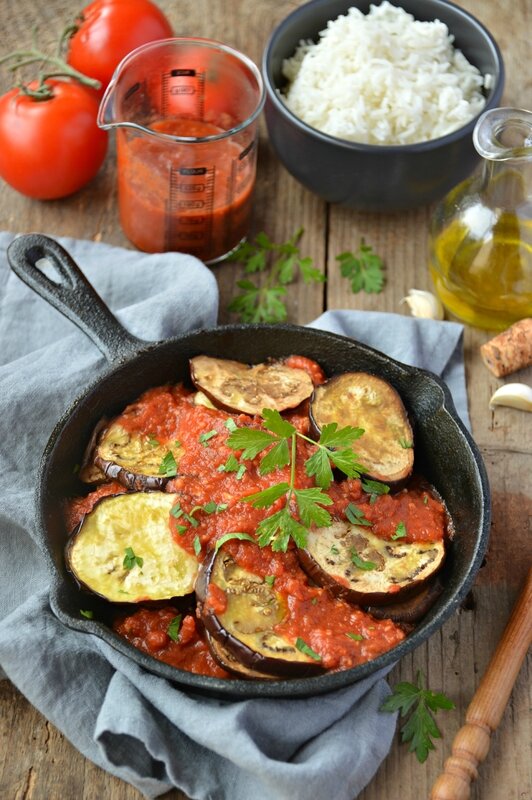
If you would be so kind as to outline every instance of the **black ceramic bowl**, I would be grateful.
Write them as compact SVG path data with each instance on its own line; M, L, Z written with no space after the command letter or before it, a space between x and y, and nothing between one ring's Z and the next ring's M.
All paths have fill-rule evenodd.
M342 204L361 211L384 212L406 210L438 200L472 171L479 159L472 142L472 133L480 113L458 130L442 137L418 144L387 146L359 144L333 137L309 126L288 109L279 94L286 84L282 71L283 60L292 56L301 40L318 40L318 34L328 23L354 6L365 14L369 12L370 0L312 0L287 16L273 32L265 50L263 61L263 73L267 95L265 111L269 136L273 149L289 172L307 188L329 202ZM455 38L454 44L481 73L493 75L493 87L487 92L485 110L499 105L504 85L504 68L501 53L492 36L480 22L460 7L444 0L402 0L393 3L401 6L420 21L443 21Z

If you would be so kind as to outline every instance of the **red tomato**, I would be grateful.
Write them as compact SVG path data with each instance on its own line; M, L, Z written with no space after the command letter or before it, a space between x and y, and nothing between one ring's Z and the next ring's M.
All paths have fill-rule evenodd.
M125 55L146 42L173 37L173 32L169 22L160 9L149 0L95 0L81 11L78 30L70 40L67 61L74 67L83 73L100 81L103 88L107 86L116 67Z
M16 190L30 197L40 199L53 199L63 197L77 191L97 173L106 155L107 143L107 133L98 128L96 122L99 102L97 93L74 81L48 79L45 83L53 88L53 95L48 99L36 100L13 89L0 97L0 176ZM38 83L31 82L28 87L33 90Z

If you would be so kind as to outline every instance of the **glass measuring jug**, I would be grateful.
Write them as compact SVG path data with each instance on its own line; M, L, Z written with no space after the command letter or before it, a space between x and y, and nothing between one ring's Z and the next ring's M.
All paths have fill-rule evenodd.
M474 146L483 159L480 170L449 193L436 209L432 220L430 268L437 293L448 310L467 323L487 329L502 330L522 318L532 316L532 111L511 108L495 108L484 113L478 121L473 134Z
M118 190L120 221L125 234L136 247L147 252L176 251L191 253L209 263L214 263L232 251L246 235L249 225L256 168L258 118L264 103L264 91L260 72L250 59L237 51L220 43L204 39L176 38L146 44L131 52L118 67L100 105L98 125L105 129L117 129Z

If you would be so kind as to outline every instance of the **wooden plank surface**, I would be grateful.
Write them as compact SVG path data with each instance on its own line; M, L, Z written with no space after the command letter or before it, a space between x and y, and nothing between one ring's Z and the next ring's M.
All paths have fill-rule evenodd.
M465 331L464 344L473 434L481 448L489 474L493 503L492 537L486 561L464 606L427 642L399 663L389 681L412 680L420 668L428 677L431 688L444 690L456 703L457 709L438 718L444 737L423 766L396 739L390 753L371 783L360 795L361 800L415 800L427 796L464 718L466 709L506 623L529 564L532 506L530 482L532 441L529 415L508 408L490 412L487 400L501 382L491 376L481 362L477 350L490 334L470 328ZM407 313L399 301L410 288L431 288L427 267L427 238L430 207L399 215L361 214L337 207L329 207L301 187L280 165L270 148L262 122L253 231L266 230L275 241L286 240L300 225L306 229L300 247L327 273L327 287L297 284L290 288L288 304L290 319L305 324L327 308L362 308ZM140 793L91 764L6 681L0 683L0 798L8 800L101 800L140 800ZM116 199L114 154L111 149L104 168L90 186L68 199L43 203L23 198L0 181L0 228L20 232L39 231L129 246L119 226ZM258 62L272 26L300 3L283 0L180 0L159 0L178 34L216 38L240 49ZM530 660L521 672L486 762L481 766L479 781L472 788L472 800L532 800L530 697ZM462 0L461 5L476 15L493 33L503 51L508 79L503 104L532 108L532 85L529 72L531 12L530 0ZM80 7L74 0L1 0L2 53L29 43L33 25L38 25L41 45L48 46ZM343 250L356 248L362 236L381 254L387 266L387 284L382 295L354 295L339 274L336 257ZM241 271L235 265L214 267L220 288L220 321L229 321L227 306ZM532 370L525 370L514 378L531 383ZM168 792L165 800L187 800L181 792ZM0 75L0 89L10 86L5 72Z

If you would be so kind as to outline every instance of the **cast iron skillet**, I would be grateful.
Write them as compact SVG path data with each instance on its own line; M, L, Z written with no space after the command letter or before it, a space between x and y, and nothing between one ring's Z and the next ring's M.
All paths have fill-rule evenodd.
M148 670L189 690L223 698L292 697L320 694L351 684L409 653L440 628L464 598L482 562L488 540L490 507L488 481L479 451L459 419L446 386L433 374L398 362L373 349L348 338L321 331L290 325L235 325L197 331L162 342L151 343L135 338L119 324L66 251L54 240L36 233L17 237L8 248L8 260L13 270L24 282L77 325L93 340L109 362L107 372L78 397L58 422L48 442L41 461L36 499L39 533L52 575L50 601L53 612L67 627L95 635ZM67 535L62 516L63 499L84 491L74 473L96 423L105 415L114 416L150 386L188 380L188 359L199 354L227 357L250 363L297 353L317 360L328 375L353 370L367 371L385 378L399 391L413 421L415 440L415 469L425 475L441 493L454 520L455 534L443 573L444 591L413 633L394 649L369 662L345 671L302 679L271 681L224 680L188 673L159 662L118 637L102 620L109 616L108 604L82 592L66 569L63 554ZM35 263L45 257L53 264L59 277L57 282L47 277ZM94 620L84 619L79 613L89 605L94 609Z

